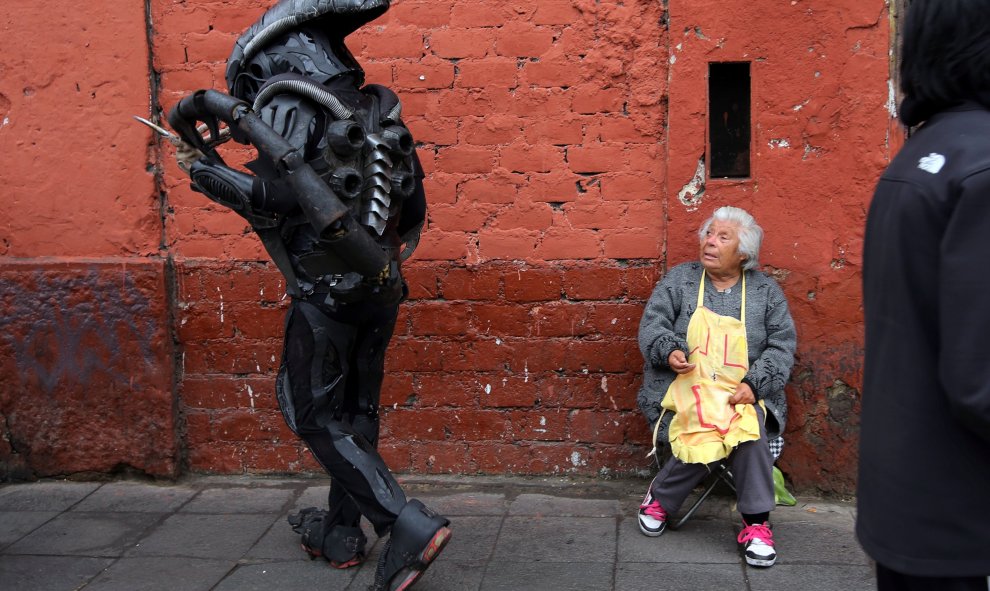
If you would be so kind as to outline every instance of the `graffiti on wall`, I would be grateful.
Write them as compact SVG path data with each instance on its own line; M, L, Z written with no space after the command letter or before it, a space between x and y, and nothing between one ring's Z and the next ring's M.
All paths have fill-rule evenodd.
M0 346L8 360L4 374L12 371L18 374L4 378L25 385L34 384L47 394L67 385L81 386L114 384L138 390L141 375L156 370L155 340L160 330L158 312L144 290L137 286L132 275L125 271L111 273L93 269L80 273L71 271L60 273L39 270L23 274L6 274L0 277Z

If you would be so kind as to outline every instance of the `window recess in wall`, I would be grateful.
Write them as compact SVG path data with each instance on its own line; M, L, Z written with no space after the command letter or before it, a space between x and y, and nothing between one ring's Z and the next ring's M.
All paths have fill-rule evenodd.
M710 178L746 178L751 176L750 152L751 140L751 95L750 62L714 62L709 64L708 75L709 132Z

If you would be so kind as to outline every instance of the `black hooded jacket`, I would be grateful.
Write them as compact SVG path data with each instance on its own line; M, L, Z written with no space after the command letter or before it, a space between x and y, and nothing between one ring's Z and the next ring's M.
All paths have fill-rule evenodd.
M869 211L864 249L864 296L866 339L858 493L857 535L864 549L874 560L896 571L915 576L990 576L990 397L990 125L990 110L972 101L933 114L907 142L880 179Z

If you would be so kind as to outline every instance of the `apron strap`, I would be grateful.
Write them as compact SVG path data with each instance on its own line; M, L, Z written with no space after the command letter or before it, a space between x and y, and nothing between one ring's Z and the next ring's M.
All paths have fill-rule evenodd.
M704 305L704 298L705 282L706 272L707 271L703 270L698 293L697 299L696 310L702 308Z
M742 290L741 303L740 320L745 328L746 302L746 273L744 269L742 272ZM706 271L704 269L703 272L699 287L696 309L701 309L704 305L704 295Z
M746 321L746 274L744 270L742 273L742 283L741 306L740 319L743 326L743 330L745 331Z

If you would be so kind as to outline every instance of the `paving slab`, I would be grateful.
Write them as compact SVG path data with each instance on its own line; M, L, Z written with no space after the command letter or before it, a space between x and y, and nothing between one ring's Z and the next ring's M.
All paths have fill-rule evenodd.
M520 494L509 506L509 515L538 515L562 517L566 516L583 517L613 517L619 515L621 511L621 505L618 500L610 499L591 499L563 497L544 494Z
M609 563L586 563L578 566L570 562L523 562L501 561L496 568L490 567L486 572L481 587L481 591L599 591L613 588L613 565Z
M636 517L623 518L620 524L618 562L687 563L739 563L740 557L737 547L735 529L725 520L715 520L704 518L693 518L681 529L674 531L665 531L660 537L648 537L641 533Z
M210 591L273 591L308 590L310 591L347 588L357 574L357 569L337 569L330 567L327 562L322 560L306 561L277 562L257 564L240 564L218 585Z
M432 492L430 493L413 495L432 509L445 516L480 515L500 516L504 514L509 503L504 493L466 492L451 494Z
M444 563L449 560L477 567L482 567L490 561L495 550L495 546L501 532L502 518L476 517L454 517L451 526L452 537L442 555Z
M788 521L774 524L774 539L778 549L778 564L805 564L809 565L824 564L869 565L870 561L855 538L849 535L851 527L842 527L821 523Z
M22 485L8 485L0 486L0 511L63 511L80 502L101 486L100 483L86 483L62 481L43 481L26 486Z
M323 509L327 508L329 488L329 481L315 486L306 486L301 493L298 493L296 498L291 505L289 513L296 512L303 508L312 507Z
M0 581L3 589L14 591L75 591L81 588L113 562L111 558L88 558L57 556L27 556L5 555L0 557Z
M873 568L854 537L855 510L852 501L801 498L795 507L779 507L771 516L780 557L773 569L747 567L734 540L740 523L731 495L713 495L683 528L652 539L639 532L636 516L648 480L439 476L399 477L409 498L417 498L451 518L453 536L448 546L415 587L416 591L638 591L701 589L742 589L747 591L875 589ZM378 558L385 545L365 520L361 523L369 539L365 563L346 570L332 569L324 560L309 560L285 519L289 513L307 506L325 507L329 480L316 478L218 477L187 477L173 483L124 480L88 483L57 480L0 486L0 589L22 591L262 591L365 590L373 582Z
M681 591L689 589L704 590L713 590L746 589L746 581L744 568L737 564L700 564L690 563L668 564L623 563L618 566L615 581L615 589L625 591ZM789 589L809 589L805 587L781 587L778 591Z
M790 565L780 564L768 569L748 569L749 587L751 591L776 591L784 589L813 589L817 591L870 591L876 589L875 577L873 567L850 565Z
M611 563L615 561L617 524L615 518L571 518L528 516L512 516L505 519L496 547L493 560L497 562L576 562L585 563L604 562Z
M197 493L197 489L181 486L162 484L149 484L134 482L110 482L102 485L72 508L77 511L94 512L135 512L170 513L183 505Z
M126 557L118 560L84 587L85 591L169 591L186 590L190 591L209 590L222 581L235 566L235 562L231 560L217 560L183 557Z
M259 513L280 514L285 512L286 506L296 495L296 490L284 488L254 487L232 487L228 488L215 488L203 490L181 508L182 513L236 514Z
M50 511L34 511L30 512L18 511L0 511L0 549L9 546L61 514L60 512Z
M264 535L273 524L275 518L270 515L258 514L232 515L176 514L167 519L145 538L133 547L127 554L133 556L170 556L200 558L220 558L239 559Z
M146 513L87 513L67 512L56 517L5 550L6 554L18 554L104 557L117 557L136 544L150 527L161 519L162 515Z

